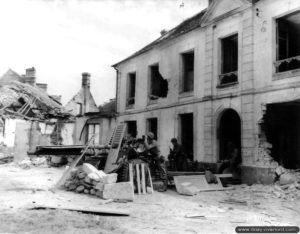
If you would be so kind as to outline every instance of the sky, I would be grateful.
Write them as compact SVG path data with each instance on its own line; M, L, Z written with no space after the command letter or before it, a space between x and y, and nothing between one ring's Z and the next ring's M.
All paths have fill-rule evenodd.
M81 72L91 72L91 91L98 105L102 104L115 96L115 71L111 66L132 54L160 36L160 31L164 29L169 30L188 18L204 9L207 5L207 0L0 0L0 76L10 68L20 74L24 74L26 68L36 67L37 83L48 83L48 93L52 95L62 95L63 104L70 100L78 91L81 85Z

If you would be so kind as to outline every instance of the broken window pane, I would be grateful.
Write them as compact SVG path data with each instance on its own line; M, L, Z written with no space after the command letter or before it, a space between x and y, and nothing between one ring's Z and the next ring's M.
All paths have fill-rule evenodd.
M135 94L136 78L136 73L129 73L128 78L128 85L127 102L127 106L130 106L135 104Z
M159 71L159 64L150 66L150 100L155 100L159 98L163 98L167 96L168 92L168 81L163 78Z
M194 52L188 52L190 53L186 53L182 54L183 69L182 86L182 92L188 92L193 91L194 87Z
M286 71L300 68L300 46L299 42L300 38L300 26L299 21L300 15L300 11L296 12L288 15L277 19L276 21L277 25L277 60L275 64L277 72L282 72Z
M221 64L222 62L220 80L220 85L228 84L237 82L238 59L238 34L236 34L223 39L222 39L221 43L222 53L222 57Z

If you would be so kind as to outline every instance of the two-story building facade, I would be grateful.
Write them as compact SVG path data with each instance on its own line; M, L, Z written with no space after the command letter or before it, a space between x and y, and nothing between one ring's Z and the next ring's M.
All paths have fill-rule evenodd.
M273 175L273 169L280 164L287 168L300 168L300 148L297 143L300 142L299 121L297 121L300 90L300 2L296 0L215 0L209 2L207 9L188 19L173 29L162 34L160 38L124 60L114 65L117 72L117 86L116 95L118 122L128 122L128 132L133 135L143 136L147 131L153 131L158 140L163 156L169 153L170 138L177 137L191 160L201 162L214 163L228 157L229 143L233 144L241 151L242 163L242 177L245 182L270 182Z

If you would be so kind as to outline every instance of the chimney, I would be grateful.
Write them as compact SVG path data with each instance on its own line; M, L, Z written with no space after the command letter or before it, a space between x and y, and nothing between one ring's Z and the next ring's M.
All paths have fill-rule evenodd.
M24 78L25 83L26 83L33 86L35 85L36 77L36 71L34 67L26 69L26 72Z
M165 35L168 31L165 29L164 29L160 31L161 36Z
M48 84L44 83L36 83L36 86L42 90L46 93L47 93L47 90Z
M84 88L88 88L89 90L90 86L90 77L91 77L90 73L85 72L83 73L82 74L82 87Z

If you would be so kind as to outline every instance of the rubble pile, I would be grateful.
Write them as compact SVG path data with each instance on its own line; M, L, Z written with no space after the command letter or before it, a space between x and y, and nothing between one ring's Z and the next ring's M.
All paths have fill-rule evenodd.
M117 182L117 174L115 173L107 174L100 170L98 170L90 164L86 163L72 171L69 179L65 182L64 187L69 191L74 191L78 193L81 193L93 195L103 199L124 200L128 201L132 201L134 194L132 184L129 182Z
M283 168L282 166L278 166L275 170L276 180L279 185L284 186L284 185L288 185L299 182L300 184L300 171L291 170Z
M264 167L270 167L274 168L278 167L278 162L275 161L271 155L272 144L266 141L262 141L256 149L256 165L258 165Z

